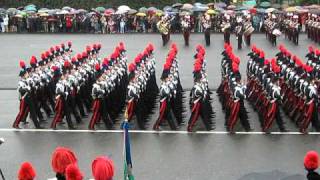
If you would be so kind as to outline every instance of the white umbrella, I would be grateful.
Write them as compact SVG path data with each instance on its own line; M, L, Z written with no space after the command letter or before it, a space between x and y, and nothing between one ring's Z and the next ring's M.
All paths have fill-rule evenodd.
M124 14L128 12L128 10L118 10L114 13L117 14Z
M267 13L270 13L276 10L274 9L276 8L269 8L268 9L267 8L265 12Z
M70 11L62 10L56 13L57 14L59 15L64 14L69 14L69 12Z
M125 11L129 11L131 8L129 6L125 5L122 5L118 7L118 10L122 12Z

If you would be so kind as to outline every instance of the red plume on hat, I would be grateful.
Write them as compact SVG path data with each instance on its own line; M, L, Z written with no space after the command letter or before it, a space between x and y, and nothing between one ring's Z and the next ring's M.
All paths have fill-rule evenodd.
M315 52L316 55L319 56L320 56L320 50L318 49L316 49Z
M169 70L171 67L170 63L168 62L167 61L164 65L163 69L165 70Z
M53 46L52 48L51 46L50 51L52 53L55 51Z
M133 72L134 71L136 67L134 63L130 63L128 67L129 72Z
M70 47L72 46L72 42L70 40L68 43L69 48Z
M198 61L197 60L194 66L194 72L198 72L201 71L202 67L201 63Z
M20 60L19 63L20 68L25 69L26 67L26 65L24 61L22 60Z
M97 44L93 44L93 49L97 49Z
M101 69L100 64L98 63L96 64L95 65L95 69L96 71L100 71Z
M312 45L311 44L308 48L309 53L315 52L314 51L314 49Z
M239 65L236 63L232 63L232 71L236 73L237 72L239 72Z
M32 165L28 162L23 162L25 163L22 163L20 168L18 172L18 180L32 180L36 177L36 173Z
M119 48L120 46L123 51L125 48L124 44L125 43L121 42L119 44Z
M154 45L151 43L148 44L149 50L150 52L154 51Z
M109 59L108 58L104 58L103 60L103 64L104 64L108 65L109 63Z
M224 43L224 49L225 49L230 45L228 43Z
M234 60L235 63L240 64L240 58L239 57L235 57Z
M53 153L52 156L52 162L51 160L52 167L55 173L60 173L64 174L67 166L70 164L75 164L77 163L77 159L75 155L69 148L61 147L57 147Z
M255 47L257 46L253 44L251 48L252 51L255 52L257 47Z
M273 65L272 69L274 73L279 73L281 69L280 68L279 66L275 64L276 65Z
M68 68L72 66L71 65L69 61L67 60L65 60L64 63L64 68Z
M81 54L77 54L77 58L78 60L82 59L82 55Z
M280 44L279 46L279 50L282 52L285 48L283 44Z
M140 63L141 58L139 57L141 56L137 55L134 60L135 63Z
M46 57L45 53L43 53L42 52L41 57L42 60L46 59Z
M55 46L55 50L58 51L60 50L60 48L57 44L57 46Z
M307 170L313 170L317 169L319 165L318 164L319 162L318 157L318 153L315 151L308 151L304 158L304 165Z
M45 52L45 53L48 58L50 56L50 52L48 51Z
M78 165L73 164L69 164L66 169L66 180L83 180L83 176L81 172L77 166Z
M60 46L63 48L65 47L65 44L63 43L62 42Z
M32 56L30 60L30 65L34 65L37 64L37 60L35 56Z
M264 65L269 65L270 64L270 60L266 59L264 61Z
M95 180L109 180L113 178L114 174L114 164L112 160L107 157L101 156L99 157L97 157L92 163L92 174Z
M171 48L173 49L177 49L177 45L174 43L172 43Z
M87 52L83 51L85 52L82 52L82 58L87 58L88 56Z
M72 63L76 63L77 61L76 57L72 57L71 61Z
M91 46L87 45L89 46L86 46L86 52L88 52L88 54L91 50Z
M264 58L265 56L264 51L260 51L260 55L259 56L260 58Z
M313 67L309 66L310 65L305 65L304 68L307 73L309 73L313 71Z

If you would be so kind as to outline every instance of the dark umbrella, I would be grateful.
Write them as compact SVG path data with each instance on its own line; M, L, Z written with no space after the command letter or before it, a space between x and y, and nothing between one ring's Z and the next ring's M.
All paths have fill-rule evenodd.
M179 8L184 5L181 3L176 3L171 6L174 8Z

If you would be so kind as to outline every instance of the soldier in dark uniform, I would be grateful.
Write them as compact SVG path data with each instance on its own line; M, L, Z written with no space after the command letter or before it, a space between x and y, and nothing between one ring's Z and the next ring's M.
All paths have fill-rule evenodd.
M20 61L20 64L21 70L19 74L20 78L21 78L18 84L18 88L20 103L19 112L17 116L13 125L13 128L19 128L19 125L25 116L26 118L27 113L30 112L30 117L33 122L35 127L37 128L41 128L41 127L38 120L34 102L31 97L31 87L27 80L29 77L28 69L23 61Z
M183 34L185 45L185 46L189 46L189 42L191 27L191 22L190 15L186 14L188 15L186 15L181 18L181 23L180 21L181 25Z
M238 16L240 17L237 17L237 21L236 24L237 22L235 29L235 33L237 37L238 45L238 49L242 49L243 35L244 30L242 17Z
M204 14L201 19L203 28L204 30L204 34L206 45L206 46L210 46L210 32L212 24L211 22L211 18L209 14Z
M224 34L224 42L230 44L230 33L231 29L230 16L226 14L225 13L223 21L221 25L221 30Z

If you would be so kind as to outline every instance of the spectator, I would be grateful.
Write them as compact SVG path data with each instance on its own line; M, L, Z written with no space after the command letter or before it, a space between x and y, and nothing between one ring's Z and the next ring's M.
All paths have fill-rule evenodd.
M9 32L9 19L8 15L6 15L3 20L4 28L4 32Z
M102 31L103 35L104 34L106 33L107 21L105 16L103 14L100 19Z
M307 179L310 180L320 180L320 175L316 172L315 171L319 166L319 160L318 153L314 151L309 151L305 156L304 160L304 164L305 168L308 172L307 175Z
M114 164L112 160L107 157L103 156L99 156L101 157L97 157L92 163L92 174L95 180L110 180L113 178L114 174Z
M2 16L0 16L0 24L1 32L5 32L4 25L4 21Z
M20 168L18 172L18 180L34 180L36 176L36 173L34 169L31 164L32 163L27 162L23 162L25 163L22 163Z
M125 28L126 22L125 24L124 18L121 18L120 23L120 32L121 34L125 33Z
M83 180L83 176L78 167L74 164L71 164L67 166L66 171L66 180Z
M57 147L52 155L52 167L56 175L57 180L65 180L65 175L67 166L71 164L73 164L77 165L77 159L75 155L70 149L63 147Z

